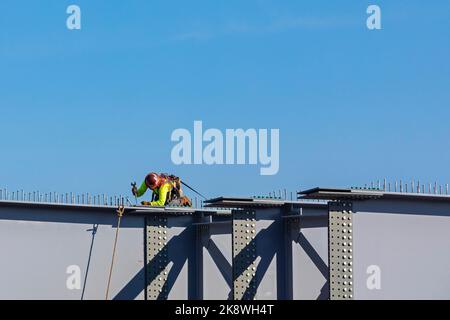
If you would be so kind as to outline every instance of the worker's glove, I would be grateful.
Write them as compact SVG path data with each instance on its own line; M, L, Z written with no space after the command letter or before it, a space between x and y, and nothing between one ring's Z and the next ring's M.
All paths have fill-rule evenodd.
M143 201L142 200L141 205L148 206L152 205L151 204L151 202Z
M132 184L132 189L131 191L134 196L137 196L138 190L136 184L137 183L132 183L131 186Z

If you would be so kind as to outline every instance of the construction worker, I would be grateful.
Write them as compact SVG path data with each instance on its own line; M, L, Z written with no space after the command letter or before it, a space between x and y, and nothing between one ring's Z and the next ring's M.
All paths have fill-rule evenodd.
M136 197L142 197L149 188L153 191L151 202L145 201L140 202L142 205L153 206L161 206L172 205L187 206L191 207L192 204L189 198L183 195L181 188L181 182L179 178L173 175L159 174L152 172L147 175L138 190L135 184L133 185L132 192Z

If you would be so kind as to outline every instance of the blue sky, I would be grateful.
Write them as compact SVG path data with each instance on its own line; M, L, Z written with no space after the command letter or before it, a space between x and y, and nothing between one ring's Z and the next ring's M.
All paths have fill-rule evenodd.
M361 185L381 178L445 182L450 181L450 62L450 1L438 0L425 5L423 1L272 1L260 0L236 1L125 1L43 1L2 0L0 4L0 155L0 188L49 191L128 194L131 181L140 181L148 171L174 172L208 196L261 194L282 188L297 190L317 186L343 187ZM202 120L205 128L280 128L280 170L276 176L260 176L259 166L217 165L173 165L170 158L172 131L178 128L192 129L194 120ZM366 27L366 9L369 4L379 4L382 14L382 30L369 31ZM69 31L66 27L66 9L71 3L80 6L82 14L82 30Z

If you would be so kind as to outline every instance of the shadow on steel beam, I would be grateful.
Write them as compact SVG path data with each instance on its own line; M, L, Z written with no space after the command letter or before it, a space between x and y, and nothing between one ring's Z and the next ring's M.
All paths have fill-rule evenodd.
M81 300L85 299L84 298L85 291L89 272L91 259L93 246L94 245L95 237L96 234L98 229L99 224L93 224L93 225L92 229L89 229L85 231L90 231L92 235L89 253L88 255L88 259L86 267L85 276L83 284L83 287L81 296Z
M253 300L264 276L268 269L268 268L276 253L280 251L278 245L274 245L264 246L264 244L267 243L273 242L273 238L271 239L270 237L275 229L280 226L276 223L272 223L269 227L258 232L254 238L240 251L234 259L238 261L246 261L251 263L242 264L233 264L233 281L236 281L237 278L245 272L252 262L247 259L247 249L251 249L254 244L263 244L265 250L256 251L259 255L263 251L265 253L259 257L261 258L257 266L255 290L253 290L249 287L247 287L243 295L243 300ZM277 272L277 283L280 283L281 272ZM256 258L252 261L256 260Z
M139 271L117 294L112 300L130 300L134 299L144 290L144 294L147 295L146 290L148 286L156 277L150 278L148 277L147 268L152 268L155 264L159 266L160 265L159 261L164 261L161 250L152 260L147 262L146 266ZM165 265L161 266L165 268L172 262L172 266L167 276L167 280L163 288L169 293L172 289L186 261L190 264L194 260L189 251L185 250L179 250L180 254L170 255ZM167 243L166 247L171 248L182 248L188 243L193 243L194 240L192 230L185 229L178 235L171 238ZM195 291L192 287L193 280L192 278L193 272L189 272L188 277L188 299L195 299ZM162 292L158 295L157 300L165 299L165 298ZM142 279L145 279L144 289L143 286ZM188 266L189 269L193 269L193 266Z
M207 242L206 248L211 257L218 268L218 269L227 283L230 288L230 292L233 285L232 278L232 267L228 261L217 246L212 239L209 239L208 244Z
M328 267L326 263L325 263L317 252L306 238L303 233L300 232L295 240L295 242L299 244L317 268L326 279L328 279Z
M298 236L294 241L299 244L317 268L322 275L326 280L325 284L321 288L319 296L318 295L317 300L325 300L329 298L329 268L327 264L323 260L311 244L306 238L303 233L299 232Z

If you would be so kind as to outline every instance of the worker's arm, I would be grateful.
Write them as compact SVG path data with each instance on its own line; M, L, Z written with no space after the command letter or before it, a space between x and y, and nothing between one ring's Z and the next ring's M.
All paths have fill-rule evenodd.
M145 180L141 185L137 191L136 197L142 197L140 196L144 195L148 188L147 187L145 183Z
M171 188L171 187L169 183L165 183L164 185L159 188L158 200L157 201L153 201L149 204L152 206L165 206L166 200Z

